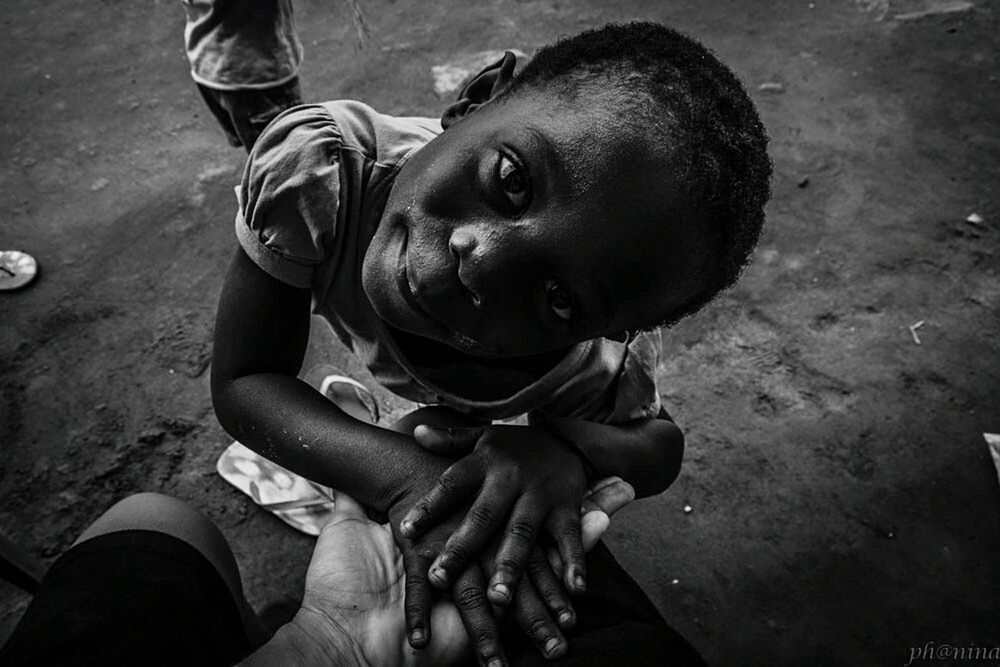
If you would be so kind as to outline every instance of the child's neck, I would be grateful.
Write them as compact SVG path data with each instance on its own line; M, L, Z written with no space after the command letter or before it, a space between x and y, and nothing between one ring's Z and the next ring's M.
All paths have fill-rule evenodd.
M539 379L562 360L568 352L565 348L530 356L506 358L486 358L469 355L439 342L390 327L389 330L397 346L411 366L417 369L432 383L453 394L474 400L487 401L507 398Z

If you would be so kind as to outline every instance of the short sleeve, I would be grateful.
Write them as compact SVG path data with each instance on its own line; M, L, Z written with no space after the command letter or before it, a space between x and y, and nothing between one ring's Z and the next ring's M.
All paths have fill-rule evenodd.
M656 380L656 374L662 337L659 330L639 333L628 345L621 373L616 387L614 406L610 421L616 423L642 418L654 418L660 413L661 403Z
M257 265L273 277L294 287L307 288L311 286L314 271L326 258L335 238L340 194L339 156L342 144L340 133L333 118L323 106L307 105L294 108L278 116L260 136L249 156L237 194L239 209L236 220L236 233L242 248Z
M594 340L592 350L570 380L558 389L547 403L529 414L529 420L566 417L609 424L620 424L638 419L658 417L661 403L656 381L656 376L661 340L660 331L641 332L625 344L604 339Z

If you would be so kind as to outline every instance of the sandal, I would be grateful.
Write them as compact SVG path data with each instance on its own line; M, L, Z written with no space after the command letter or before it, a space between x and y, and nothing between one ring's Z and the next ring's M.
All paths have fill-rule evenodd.
M217 464L217 471L223 478L252 499L258 505L294 528L309 535L317 536L332 517L335 507L336 491L312 482L259 455L235 440L221 455ZM378 405L373 395L363 384L341 374L339 370L329 365L321 365L311 369L302 378L336 404L345 412L360 420L377 423L379 416Z

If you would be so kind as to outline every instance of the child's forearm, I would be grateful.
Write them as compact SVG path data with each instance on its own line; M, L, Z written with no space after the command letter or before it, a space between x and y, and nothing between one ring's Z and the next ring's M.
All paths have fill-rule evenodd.
M546 428L559 438L574 446L583 454L596 477L618 476L633 486L638 497L645 497L661 493L676 479L682 462L684 446L683 434L678 427L661 413L661 418L637 420L623 425L610 425L571 419L555 419L545 423Z
M425 451L409 436L360 422L347 415L306 384L290 376L272 373L258 373L227 380L214 387L213 397L217 415L224 428L236 439L269 459L311 480L343 491L365 505L384 512L421 480L434 481L449 463L446 459Z
M212 396L217 415L225 429L247 446L304 477L343 491L370 507L385 511L411 488L435 481L448 462L421 449L412 438L354 420L309 386L296 379L308 342L310 321L310 292L281 283L256 266L242 250L237 250L222 292L217 316L212 372Z

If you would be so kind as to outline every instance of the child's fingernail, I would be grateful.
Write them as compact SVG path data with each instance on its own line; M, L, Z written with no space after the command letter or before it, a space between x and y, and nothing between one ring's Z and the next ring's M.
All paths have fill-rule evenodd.
M413 521L409 519L404 519L400 525L401 531L405 536L409 536L413 534L415 527Z
M582 593L586 590L586 583L584 577L578 574L574 578L573 583L577 590Z
M410 639L412 643L422 643L426 637L424 630L419 628L411 631L410 635Z
M567 626L571 625L574 621L574 616L572 612L568 610L561 612L558 618L560 625Z
M504 583L497 583L492 588L493 592L504 599L508 599L510 595L509 587Z
M488 662L487 667L504 667L504 662L499 658L493 658Z
M549 655L555 652L559 648L561 641L556 637L552 637L547 640L544 646L544 652Z
M447 583L447 573L445 569L439 565L435 565L431 567L429 574L430 577L437 580L441 583Z

